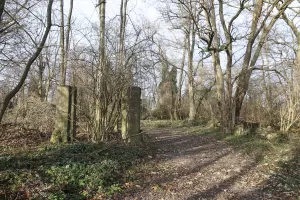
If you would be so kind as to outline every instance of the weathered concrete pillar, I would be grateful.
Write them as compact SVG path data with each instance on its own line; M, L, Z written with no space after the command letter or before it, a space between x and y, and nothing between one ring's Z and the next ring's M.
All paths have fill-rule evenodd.
M51 139L51 143L57 143L61 142L65 143L69 142L73 142L76 131L76 111L77 95L77 91L75 87L67 86L58 86L57 90L56 103L56 111L55 128L52 134Z
M130 87L128 89L126 98L123 103L125 103L125 106L123 106L122 115L122 135L123 139L127 140L127 142L132 143L137 143L142 142L142 136L140 133L140 110L141 112L140 106L141 88L137 87Z
M70 130L69 132L68 130L68 142L73 142L75 138L76 134L76 124L77 122L76 117L77 97L77 88L75 87L70 87L70 94L69 99L70 97L70 102L69 106L71 106L69 115L70 117L69 121L70 125L69 124Z

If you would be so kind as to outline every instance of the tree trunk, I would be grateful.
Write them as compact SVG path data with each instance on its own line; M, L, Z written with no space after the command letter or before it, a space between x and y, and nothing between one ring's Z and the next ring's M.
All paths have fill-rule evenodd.
M193 77L194 71L193 60L194 56L195 40L195 25L191 22L189 22L189 32L190 36L188 38L188 45L189 49L188 54L188 85L189 103L189 120L194 120L195 118L196 110L194 92L194 75Z
M216 80L216 86L219 111L219 118L222 129L226 132L227 123L226 114L225 98L224 77L223 72L221 67L219 51L215 50L214 50L210 52L212 53L212 59L214 67ZM220 45L219 39L219 35L217 27L215 10L214 5L211 5L211 13L210 18L211 18L210 22L212 26L212 30L214 33L213 43L214 49L218 49Z
M37 63L38 69L38 97L39 97L41 102L45 101L45 90L43 82L43 78L46 65L46 63L44 61L43 56L39 56L38 59Z
M4 11L5 5L6 0L0 0L0 25L2 22L2 16Z
M183 52L183 56L182 58L180 70L179 77L178 89L176 101L175 108L175 119L177 120L181 119L181 101L183 80L183 72L185 64L186 53L187 49L187 39L188 35L186 33L186 36L184 40Z
M121 122L122 126L121 128L122 134L122 138L124 139L128 138L127 121L127 103L128 99L127 95L128 91L127 91L132 81L131 78L131 71L130 67L125 65L124 60L125 62L125 29L127 21L127 6L128 0L121 0L120 11L120 22L119 43L119 53L118 64L117 68L121 71L117 72L121 74L125 73L125 82L120 84L123 84L122 93L118 95L120 95L121 103L120 101L121 108L117 109L122 111L118 111L116 112L121 112Z
M300 108L299 108L300 86L300 55L300 32L295 24L287 17L285 13L283 13L282 16L287 25L290 27L296 37L298 46L297 49L296 56L292 73L292 77L291 78L292 80L290 84L290 90L288 94L288 99L287 103L286 108L283 109L281 113L281 128L280 126L281 131L287 132L295 123L299 123L300 118L299 113Z
M171 120L177 119L176 118L175 113L176 108L176 104L174 103L176 103L177 91L177 83L176 85L177 79L177 67L175 66L174 65L169 73L169 79L171 90L171 105L170 114Z
M64 60L64 75L66 76L66 73L68 66L69 53L70 47L70 43L71 27L72 29L71 24L73 9L73 0L70 0L70 6L68 16L67 22L67 26L65 42L66 43L65 48L64 57L65 55ZM66 79L66 77L64 78Z
M234 131L235 121L234 112L232 112L234 109L233 105L232 92L233 88L232 87L232 70L231 70L233 63L233 56L232 41L231 30L233 22L240 14L244 8L241 4L239 10L233 18L229 21L228 25L226 25L225 19L223 11L223 1L219 0L219 5L220 3L219 10L220 20L222 25L223 31L225 35L227 48L225 49L227 61L226 66L226 76L225 80L226 86L224 89L224 100L222 104L223 104L224 112L223 128L225 133L231 133Z
M64 0L60 0L60 34L60 85L65 85L66 81L66 68L64 58L65 60L65 39L64 22Z
M122 65L124 65L125 53L125 29L127 21L127 6L128 0L121 0L120 13L120 26L119 47L119 66L123 71L123 69L121 68L126 67Z
M105 93L106 85L105 81L106 77L105 54L105 1L103 0L99 0L98 4L99 8L100 31L100 44L99 48L100 52L99 59L99 66L97 70L96 89L96 98L95 119L95 132L93 136L93 141L98 143L104 140L105 136L105 111L106 101L105 97L106 97Z
M262 48L265 42L265 40L269 33L271 29L274 25L277 20L283 13L286 10L287 6L291 4L294 0L287 0L283 3L282 3L281 7L276 8L280 11L276 15L271 18L269 25L265 26L265 24L270 15L273 10L272 8L275 7L278 3L274 2L272 7L268 12L263 21L262 25L258 29L258 23L261 13L263 5L263 0L258 0L253 15L254 19L252 22L250 37L249 36L246 52L244 57L243 66L237 85L235 95L235 113L236 121L238 121L240 117L242 106L243 101L249 86L250 79L253 69L251 69L256 63L260 54ZM263 31L259 40L258 45L253 56L252 55L252 49L254 41L263 28ZM252 60L251 57L252 56Z

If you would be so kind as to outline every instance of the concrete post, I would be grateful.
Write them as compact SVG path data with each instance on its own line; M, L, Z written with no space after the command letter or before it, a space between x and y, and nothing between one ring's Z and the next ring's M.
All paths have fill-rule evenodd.
M52 134L51 139L51 143L58 143L62 142L64 143L73 142L74 136L75 138L76 128L76 115L77 91L75 87L67 86L58 86L57 89L56 113L55 126L55 128Z
M142 136L140 133L140 110L141 112L140 106L141 88L137 87L132 87L128 88L126 99L123 103L127 105L123 107L122 116L122 135L123 139L127 140L127 142L132 143L137 143L142 142Z

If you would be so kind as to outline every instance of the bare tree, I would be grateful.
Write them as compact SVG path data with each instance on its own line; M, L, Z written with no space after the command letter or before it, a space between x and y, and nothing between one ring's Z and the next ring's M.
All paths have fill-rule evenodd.
M180 113L182 105L182 93L183 79L183 75L185 63L186 58L187 44L188 35L187 34L184 40L182 59L179 74L178 91L177 95L175 109L175 118L176 120L181 119Z
M262 0L256 1L253 6L249 0L240 0L237 5L233 5L235 14L225 17L224 11L224 7L235 2L227 2L219 0L217 5L214 1L201 1L197 4L192 5L192 3L186 0L179 0L170 2L181 5L187 13L188 12L195 27L196 33L202 43L203 47L200 46L203 52L207 51L210 52L216 79L216 92L218 100L219 116L220 123L226 133L232 132L236 121L240 118L240 114L244 97L248 89L249 81L255 65L259 57L266 38L279 17L280 17L292 0L287 0L280 3L277 1L271 3L263 2ZM234 64L233 44L246 37L246 48L243 56L242 69L235 79L232 76L232 68ZM236 19L244 12L246 7L253 7L252 16L252 22L250 28L250 32L243 36L236 36L235 30L240 30L235 25ZM224 51L226 54L226 69L225 74L222 69L220 58ZM234 83L237 86L233 95ZM197 13L193 10L198 6ZM219 22L221 26L217 26Z
M289 131L290 129L300 121L300 113L299 115L300 107L300 80L299 82L300 74L300 32L297 27L295 23L291 20L288 17L285 13L284 14L283 12L282 17L285 22L291 29L296 38L297 45L296 56L293 67L293 70L292 85L290 86L286 105L281 111L281 130L285 132ZM297 16L300 13L296 13Z
M196 116L195 92L195 82L194 77L195 73L194 58L196 42L197 23L199 23L199 2L195 1L187 0L170 0L171 4L176 6L173 9L172 6L168 6L169 2L166 2L168 9L163 11L162 11L165 18L166 18L171 22L174 29L181 29L186 39L186 43L183 47L187 49L184 51L184 55L187 51L187 59L188 67L187 71L188 85L188 94L189 102L188 100L189 108L189 120L194 120ZM183 68L184 66L185 54L184 59L181 67ZM179 83L180 84L182 83L182 79ZM180 93L181 96L181 90Z
M240 116L243 100L245 96L248 89L249 83L250 78L253 71L253 67L254 67L260 55L261 50L265 42L266 38L274 25L278 19L283 14L286 9L294 0L288 0L284 1L280 5L278 0L274 2L268 7L270 7L265 15L263 15L262 10L265 4L261 1L257 1L256 5L254 6L253 19L251 26L250 34L248 38L248 41L244 57L242 66L242 70L240 73L236 89L234 99L235 97L235 117L237 120ZM259 34L261 34L260 38L259 38L257 47L253 51L253 45ZM272 11L273 12L277 5L281 6L276 7L278 11L275 15L271 16ZM259 20L263 20L260 26L258 24ZM268 19L270 21L268 25L267 23Z
M64 56L65 54L64 63L65 61L64 65L66 69L64 70L67 71L69 57L70 51L70 47L71 33L72 27L71 25L72 21L72 17L74 4L74 0L70 0L70 5L67 21L66 40L65 43L66 43L65 48L66 50Z
M97 142L103 141L105 137L105 119L107 104L106 100L107 96L106 89L107 91L106 79L107 75L106 71L107 73L105 58L105 5L106 4L104 0L99 0L98 3L99 10L100 30L99 59L99 65L96 72L97 76L96 81L97 81L96 88L96 92L97 96L96 100L95 117L95 132L93 138L94 141Z
M65 57L65 53L66 55L65 48L65 32L64 27L65 29L64 22L64 0L60 0L60 83L61 85L65 85L66 81L66 74Z
M194 67L193 63L195 46L196 39L196 35L195 24L190 21L189 20L188 29L188 33L187 31L188 37L188 42L187 40L189 50L188 51L188 79L189 103L189 120L193 120L195 119L196 111L194 87Z
M41 52L48 37L52 24L51 19L53 0L49 0L47 10L47 22L45 31L42 38L40 42L36 48L36 50L32 56L30 58L26 64L25 68L21 77L17 85L5 96L4 101L1 108L0 115L0 124L2 120L5 112L10 101L16 94L21 88L24 83L25 80L32 65L38 57Z
M60 83L61 85L65 85L66 83L66 75L68 62L69 56L70 42L71 24L73 9L73 0L70 0L70 6L67 21L67 28L65 31L65 26L64 7L64 0L60 0Z

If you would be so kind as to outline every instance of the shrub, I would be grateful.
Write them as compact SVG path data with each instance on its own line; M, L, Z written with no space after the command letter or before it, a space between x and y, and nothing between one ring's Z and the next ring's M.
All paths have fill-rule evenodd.
M24 124L25 127L29 129L34 129L38 130L43 133L50 132L52 131L54 126L55 110L55 106L54 106L48 102L43 102L39 99L35 97L31 96L23 103L25 104L19 104L8 110L5 117L5 122L8 123L17 123Z

